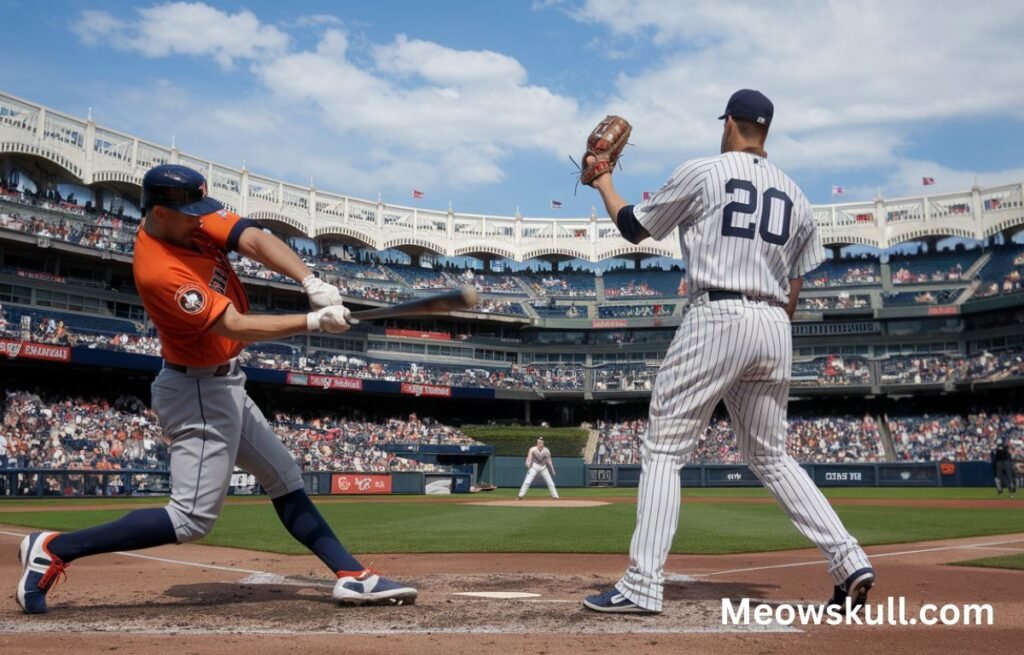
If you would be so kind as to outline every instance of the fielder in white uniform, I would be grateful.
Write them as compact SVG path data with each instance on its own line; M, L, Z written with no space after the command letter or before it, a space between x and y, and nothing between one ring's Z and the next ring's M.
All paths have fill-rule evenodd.
M540 474L547 486L552 498L558 501L559 497L552 477L556 474L550 450L545 447L543 437L537 437L536 446L531 447L526 458L526 466L528 470L517 496L517 500L522 500L536 476Z
M725 111L721 155L684 162L659 191L640 205L629 206L614 189L611 173L593 180L621 234L635 244L650 236L658 241L678 229L683 258L686 262L689 307L660 368L652 393L648 431L643 439L636 528L630 546L630 568L613 589L585 599L586 608L604 612L653 613L662 611L664 565L677 529L680 509L680 470L722 399L731 415L740 450L752 470L781 505L797 529L824 552L835 587L831 603L855 612L863 603L875 577L867 557L805 471L787 452L787 402L791 372L792 347L790 323L805 274L821 264L824 256L808 199L788 176L766 159L764 144L773 115L773 104L760 92L744 89L731 96Z

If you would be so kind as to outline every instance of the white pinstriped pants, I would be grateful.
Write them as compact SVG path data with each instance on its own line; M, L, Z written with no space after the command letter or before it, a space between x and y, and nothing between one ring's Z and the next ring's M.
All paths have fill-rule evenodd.
M688 310L656 377L650 409L649 426L642 444L642 467L638 495L637 522L630 548L631 565L616 587L625 597L647 609L662 610L664 565L678 526L680 506L680 470L707 426L718 401L725 399L741 453L750 467L783 508L797 529L824 553L829 563L829 572L838 585L856 570L870 565L868 559L809 476L786 451L787 407L792 355L790 322L783 308L741 299L710 302L703 298Z
M559 498L553 479L547 466L535 463L529 469L521 486L518 496L522 498L527 492L535 478L539 473L546 484L552 498L557 499Z

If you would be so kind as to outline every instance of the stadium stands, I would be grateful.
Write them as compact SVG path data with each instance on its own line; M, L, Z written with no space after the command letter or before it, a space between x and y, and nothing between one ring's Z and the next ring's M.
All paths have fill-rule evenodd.
M598 307L600 318L638 318L671 316L676 307L676 304L646 304L642 305L602 305Z
M926 291L891 293L883 295L883 301L886 306L931 305L941 305L954 303L959 296L964 292L965 286L951 289L934 289Z
M982 284L975 292L971 300L1007 294L1017 293L1024 290L1024 249L1017 245L998 247L993 250L991 258L982 269L979 274L982 280Z
M168 463L167 450L156 416L137 398L123 395L112 402L105 399L61 396L48 399L23 391L7 391L2 423L13 468L124 470L166 470ZM380 423L342 419L326 416L310 418L278 411L269 421L305 471L440 471L448 468L400 457L380 449L380 445L480 445L459 431L429 419L420 420L413 414L407 420L393 419Z
M539 316L549 318L587 318L588 314L587 307L573 303L569 305L555 305L548 301L534 301L530 303L534 310Z
M676 271L646 270L642 271L622 271L608 272L604 274L604 293L607 298L662 297L678 297L684 295L680 290L685 273Z
M826 357L805 361L793 361L791 387L828 387L851 386L871 386L871 372L867 360L857 357L831 355Z
M987 460L998 439L1006 436L1018 450L1024 443L1024 412L981 412L964 416L949 414L932 414L889 417L887 421L892 438L897 458L904 461L954 461Z
M595 369L593 385L595 392L634 391L651 391L659 366L640 363L621 366L606 366Z
M529 274L525 276L525 280L536 295L543 297L591 298L596 297L596 285L594 276L590 274L557 272L559 273L547 273Z
M836 296L822 296L810 297L802 294L798 300L797 309L805 311L818 311L837 310L870 308L870 296L863 294L852 294L844 293Z
M933 282L953 282L962 281L964 272L980 257L980 251L943 252L913 256L891 256L889 262L891 273L891 280L894 285L905 284L915 284Z
M880 265L878 259L846 259L838 261L829 260L803 277L807 288L860 286L869 285L879 285L881 280Z
M797 461L819 463L856 462L875 462L885 460L885 450L877 424L872 417L837 416L815 417L795 417L789 419L787 450ZM640 462L641 439L648 426L645 419L615 423L600 422L598 426L599 441L593 462L599 464L636 464ZM743 462L729 419L724 416L712 420L689 457L688 464L731 464Z

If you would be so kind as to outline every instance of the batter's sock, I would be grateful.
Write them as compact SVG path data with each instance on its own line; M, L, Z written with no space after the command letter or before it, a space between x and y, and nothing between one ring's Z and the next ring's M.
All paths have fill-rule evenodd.
M153 508L133 511L112 522L74 532L62 533L51 540L47 546L48 550L66 564L80 557L117 551L131 551L178 542L170 517L164 508Z
M348 552L318 511L303 488L272 500L274 506L282 523L292 536L320 558L333 572L346 571L361 571L365 568Z

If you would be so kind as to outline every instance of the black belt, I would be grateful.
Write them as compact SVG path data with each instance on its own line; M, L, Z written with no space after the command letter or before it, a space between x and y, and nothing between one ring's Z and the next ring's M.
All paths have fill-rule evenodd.
M707 295L709 301L736 300L741 300L745 298L744 294L738 292L722 290L708 290Z
M164 364L164 368L185 374L187 374L190 367L165 361ZM231 363L226 363L219 366L214 370L213 375L215 377L222 377L228 375L231 370ZM201 367L191 367L194 368L203 368Z
M774 299L768 298L751 298L742 293L733 291L713 289L706 292L709 301L738 300L746 300L754 302L762 302L772 306L785 308L786 304Z

